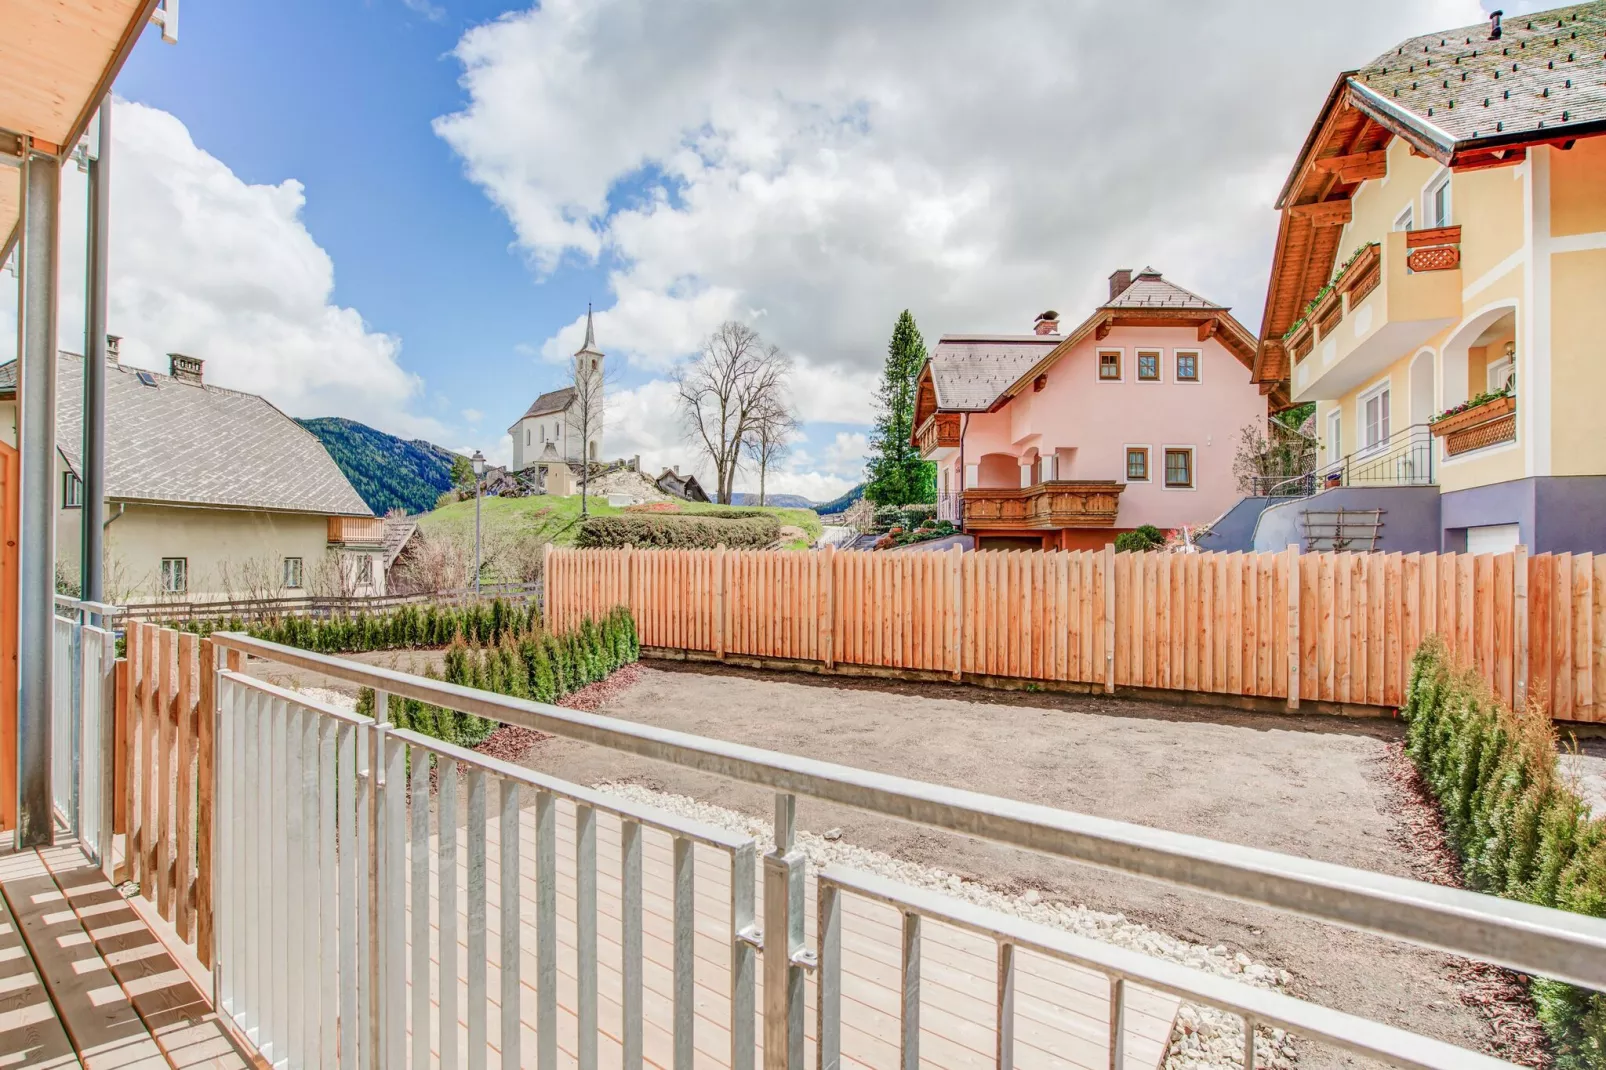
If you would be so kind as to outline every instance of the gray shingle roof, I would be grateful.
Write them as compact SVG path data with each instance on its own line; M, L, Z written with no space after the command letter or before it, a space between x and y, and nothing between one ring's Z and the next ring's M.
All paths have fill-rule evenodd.
M317 438L260 396L177 381L163 374L108 364L106 380L106 497L112 500L166 502L333 515L373 515ZM82 439L83 357L62 352L58 360L57 446L76 467ZM15 362L0 368L0 393L15 390Z
M1143 309L1150 308L1171 310L1188 309L1219 311L1225 308L1166 280L1157 269L1146 267L1135 275L1131 284L1116 297L1101 307L1108 309Z
M948 335L942 337L930 356L931 370L939 408L944 411L985 411L1005 391L1063 340L1059 335L990 336Z
M1503 19L1501 39L1491 41L1488 22L1411 38L1356 73L1351 82L1375 93L1382 103L1412 114L1420 125L1433 126L1455 144L1555 130L1560 137L1567 127L1606 121L1606 0Z
M385 553L385 568L390 567L419 529L417 520L404 516L385 516L383 527L383 534Z
M521 419L539 416L563 411L567 409L575 397L575 390L571 385L541 394L523 415Z

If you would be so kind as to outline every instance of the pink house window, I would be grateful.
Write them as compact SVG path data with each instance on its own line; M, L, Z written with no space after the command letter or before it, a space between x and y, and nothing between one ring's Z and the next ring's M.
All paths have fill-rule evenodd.
M1137 355L1138 367L1138 380L1143 381L1160 381L1160 353L1156 351L1139 351Z
M1190 352L1179 352L1176 356L1176 362L1177 366L1176 377L1178 381L1198 381L1198 355Z
M1127 476L1127 481L1149 481L1148 471L1149 453L1147 448L1131 447L1126 450Z
M1121 377L1121 355L1119 351L1099 352L1099 379L1107 381L1118 381Z

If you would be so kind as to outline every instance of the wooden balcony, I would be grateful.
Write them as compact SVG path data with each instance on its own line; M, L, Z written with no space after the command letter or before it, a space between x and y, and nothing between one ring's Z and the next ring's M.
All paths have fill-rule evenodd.
M1113 527L1116 521L1120 495L1126 484L1112 481L1055 480L1042 482L1027 488L975 488L964 491L963 527L967 530L980 529L991 531L1044 531L1064 528Z
M1444 440L1446 456L1455 456L1503 443L1516 441L1516 399L1513 395L1496 398L1475 407L1435 421L1430 427L1433 435Z
M960 448L961 436L961 418L959 413L934 413L921 424L915 435L917 450L923 460L945 460Z
M329 545L353 547L353 546L376 547L382 546L384 541L384 518L374 517L352 517L330 516L327 522L327 540Z

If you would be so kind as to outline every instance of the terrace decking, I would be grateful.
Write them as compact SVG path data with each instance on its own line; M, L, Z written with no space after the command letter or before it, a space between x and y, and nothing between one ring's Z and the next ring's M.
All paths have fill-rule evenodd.
M954 1070L995 1065L996 945L989 939L928 919L922 941L920 1064ZM1021 951L1016 970L1014 1065L1029 1070L1109 1067L1109 984L1104 975ZM894 909L848 895L843 902L843 1063L853 1067L894 1068L899 1059L901 919ZM730 863L723 853L702 845L695 847L695 1066L730 1066ZM652 1067L672 1067L672 848L669 834L645 828L643 849L644 1061ZM620 945L621 832L618 819L596 813L599 1067L621 1064ZM558 1049L560 1065L578 1064L575 808L561 799L557 804ZM1129 986L1126 999L1125 1070L1152 1070L1163 1058L1179 1002L1170 996ZM521 885L523 1022L536 1021L535 897L535 817L528 807L521 812ZM499 1037L497 989L500 937L499 821L487 822L487 941L490 1002L486 1036ZM431 1001L439 1007L438 837L431 837ZM459 924L456 969L459 1011L468 1005L466 935ZM815 986L809 979L805 1066L815 1064ZM811 870L806 885L806 946L815 946L815 881ZM467 902L467 864L460 834L457 852L457 904ZM521 1047L526 1061L534 1057L536 1032L526 1023ZM458 1028L459 1066L467 1064L467 1019ZM439 1034L431 1033L432 1057L440 1058ZM758 970L758 1007L763 1008L762 970Z
M73 843L35 850L12 851L9 839L0 848L0 1068L83 1068L87 1070L188 1070L205 1067L226 1070L251 1066L225 1035L201 989L140 916Z

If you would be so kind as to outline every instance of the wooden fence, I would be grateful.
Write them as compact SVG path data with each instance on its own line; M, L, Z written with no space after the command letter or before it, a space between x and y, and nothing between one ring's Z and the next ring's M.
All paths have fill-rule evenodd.
M1439 632L1455 655L1476 668L1508 704L1531 694L1562 720L1606 720L1606 555L1448 554L1313 553L1241 554L1118 554L1106 551L815 552L700 550L554 550L547 559L547 626L562 628L623 603L635 614L644 646L715 655L770 658L974 676L1085 683L1112 692L1119 687L1165 689L1323 703L1397 708L1403 701L1411 655L1426 636Z

